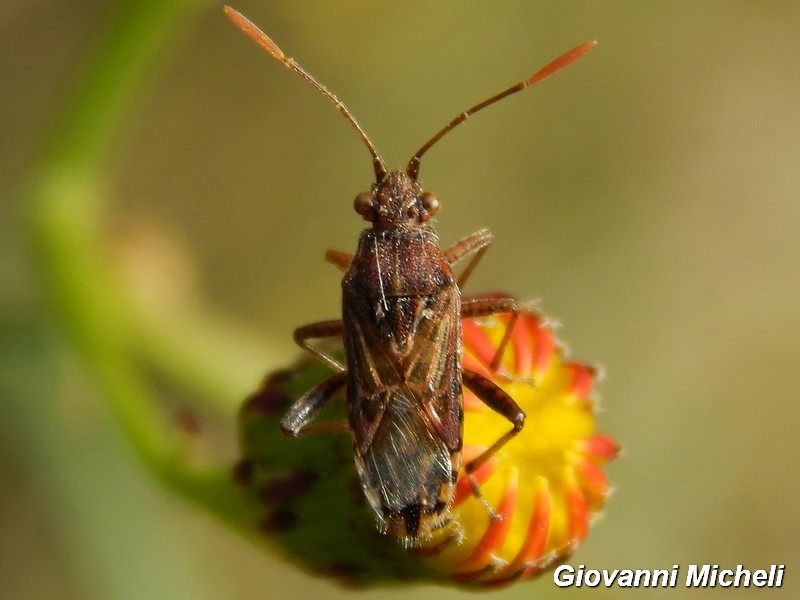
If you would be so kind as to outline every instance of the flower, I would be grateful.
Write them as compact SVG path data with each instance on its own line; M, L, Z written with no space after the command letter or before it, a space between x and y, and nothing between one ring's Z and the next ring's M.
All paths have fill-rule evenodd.
M591 514L602 507L610 491L601 465L616 456L618 448L610 437L594 432L595 403L591 395L597 371L584 365L565 361L564 354L540 315L533 312L524 312L514 327L498 373L493 373L489 367L509 322L509 316L492 317L479 322L464 320L464 367L490 377L515 400L527 415L525 427L475 473L483 499L475 497L467 477L461 477L453 507L453 518L462 528L460 543L447 543L439 547L436 559L457 581L497 584L536 575L566 558L587 535ZM464 392L465 413L464 456L466 461L482 452L509 429L508 423L494 413L469 391Z
M499 585L538 575L565 559L587 535L592 515L602 507L610 490L601 466L616 455L618 447L611 437L594 432L596 404L591 395L597 375L595 369L568 361L540 314L523 311L513 328L498 369L489 368L510 321L508 315L463 321L463 367L489 378L502 388L526 411L525 427L473 473L481 497L475 495L471 481L462 472L457 485L449 526L440 529L419 548L406 550L398 542L377 533L371 511L366 505L353 462L350 440L343 435L322 435L290 440L281 435L278 422L294 399L330 374L325 367L306 358L294 369L273 373L242 408L240 426L243 458L237 467L237 477L258 508L254 513L259 529L308 570L333 576L348 584L366 584L413 579L469 585ZM464 397L465 419L463 465L479 455L512 427L465 388ZM343 401L337 410L323 418L344 418Z

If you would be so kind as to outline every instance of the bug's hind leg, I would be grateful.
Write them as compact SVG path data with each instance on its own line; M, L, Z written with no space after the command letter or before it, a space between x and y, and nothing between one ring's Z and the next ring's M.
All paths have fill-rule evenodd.
M487 449L464 465L464 470L469 481L474 495L482 500L491 518L496 519L500 518L491 507L481 493L478 483L474 475L475 471L488 461L507 443L512 439L523 429L526 417L525 413L508 393L484 376L471 370L465 369L462 376L463 384L479 398L487 406L505 418L512 424L512 428L500 437Z

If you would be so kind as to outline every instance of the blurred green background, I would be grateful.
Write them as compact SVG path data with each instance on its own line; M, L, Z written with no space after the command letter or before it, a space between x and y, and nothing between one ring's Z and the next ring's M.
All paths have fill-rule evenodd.
M619 439L626 453L607 469L617 492L572 563L597 568L659 568L700 563L767 568L773 563L786 564L785 586L769 597L796 596L800 522L797 438L800 306L800 6L796 1L754 2L265 2L242 0L234 4L346 102L392 168L403 166L414 151L456 113L528 75L562 52L587 39L599 39L595 52L544 84L498 104L449 135L423 161L420 180L443 201L438 227L444 245L486 225L498 238L469 283L470 291L503 290L522 298L541 298L543 310L566 324L560 333L576 358L606 367L600 428ZM30 231L25 190L37 173L42 147L121 4L85 0L7 1L0 5L0 550L0 596L10 598L180 599L341 597L352 593L305 574L248 542L163 488L143 469L107 411L89 369L76 356L51 304ZM207 310L254 343L242 351L241 393L255 386L262 371L290 363L297 354L290 337L296 325L337 316L339 299L338 273L321 259L326 248L352 250L362 221L351 211L351 199L372 182L371 164L362 144L332 107L233 28L214 2L186 4L102 164L110 221L138 235L126 263L131 272L161 271L166 255L188 279L195 272ZM234 405L210 414L214 460L233 461ZM561 593L548 577L497 592L508 598L554 597ZM643 598L684 598L692 592L681 588L636 591ZM456 598L457 590L419 587L419 597ZM619 590L569 590L575 596L617 597ZM365 597L400 598L408 589L365 592ZM723 598L730 590L703 591L704 598ZM152 238L169 250L148 255Z

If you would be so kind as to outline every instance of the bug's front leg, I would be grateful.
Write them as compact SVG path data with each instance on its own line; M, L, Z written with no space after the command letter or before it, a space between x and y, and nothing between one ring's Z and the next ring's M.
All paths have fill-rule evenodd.
M325 260L335 266L341 271L343 272L347 270L353 258L352 254L336 250L328 250L325 254Z
M336 373L344 373L345 367L333 358L320 350L309 344L307 340L339 336L343 334L343 324L341 320L330 320L310 324L297 328L294 333L294 340L300 347L331 367Z
M492 242L495 237L486 229L481 229L455 243L455 244L443 252L445 257L451 265L455 264L466 258L471 256L472 258L458 278L457 284L459 288L463 287L474 269Z
M506 326L504 335L489 366L493 372L497 372L502 360L505 349L511 338L514 327L522 310L521 306L513 297L500 297L468 298L462 299L461 308L461 318L477 318L499 314L510 314L511 318Z
M318 414L321 409L325 406L346 383L347 376L346 372L340 372L325 380L309 391L294 403L281 421L281 429L286 436L293 437L323 433L342 432L349 430L347 421L341 421L308 425Z

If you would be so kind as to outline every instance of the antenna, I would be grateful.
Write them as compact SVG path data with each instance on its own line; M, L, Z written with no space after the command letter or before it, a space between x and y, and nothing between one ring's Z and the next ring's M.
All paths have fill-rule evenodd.
M411 159L408 164L406 172L412 180L416 181L419 173L421 157L437 142L446 134L473 114L508 96L523 90L543 80L586 54L596 46L597 41L588 41L569 51L539 70L530 77L491 97L479 103L458 115L421 147Z
M335 95L291 58L285 56L283 52L267 35L248 19L231 7L225 6L224 11L230 20L250 38L269 54L281 62L288 68L298 74L326 97L353 127L366 145L373 159L373 163L376 179L379 184L388 172L386 165L367 135L348 109Z

